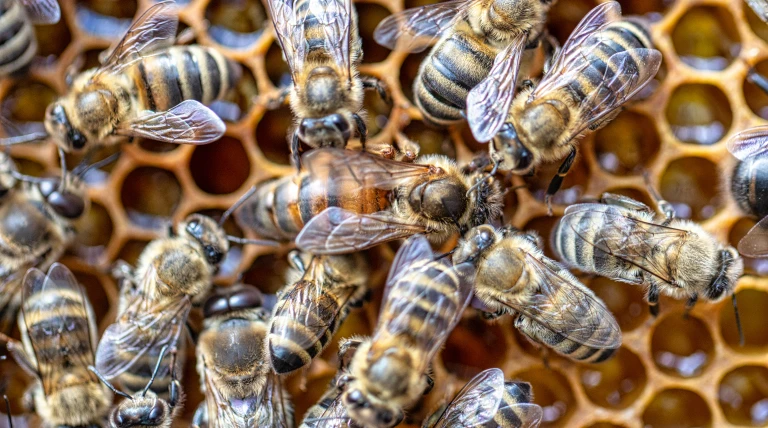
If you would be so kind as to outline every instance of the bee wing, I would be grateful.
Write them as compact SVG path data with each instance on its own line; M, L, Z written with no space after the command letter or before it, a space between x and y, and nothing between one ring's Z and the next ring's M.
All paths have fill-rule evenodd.
M504 374L499 368L491 368L483 371L470 380L458 393L449 404L434 427L437 428L464 427L468 428L481 426L494 418L501 403L504 390Z
M256 420L257 426L264 426L276 428L291 428L294 426L293 419L293 410L288 398L287 391L283 385L281 380L277 375L271 374L268 377L262 393L261 401Z
M513 305L514 309L554 332L586 346L611 349L616 348L621 345L621 332L617 322L611 313L599 299L585 292L575 277L558 272L558 269L566 270L548 259L544 260L530 253L525 252L526 265L535 269L537 282L534 288L539 291L523 305Z
M768 152L768 124L747 129L732 136L726 144L727 150L738 159L743 161L753 156L758 156Z
M587 211L599 225L606 225L596 231L593 238L587 238L589 225L582 226L579 222L569 221L573 230L580 238L594 247L612 256L620 259L652 275L674 287L678 287L674 279L674 274L670 271L670 267L660 263L648 255L653 254L656 248L667 248L671 242L685 238L687 232L684 230L663 226L624 216L616 207L600 204L587 203L574 205L567 208L561 221L565 221L572 216Z
M214 381L210 373L210 370L204 365L205 401L206 409L207 407L208 425L209 428L219 428L240 426L240 419L235 413L231 406L225 398Z
M27 15L33 24L55 24L60 20L61 12L60 8L56 0L20 0L23 6Z
M321 414L317 417L306 416L299 428L360 428L349 416L341 398L342 391L332 385L327 392L325 392L316 406L327 404L327 406Z
M374 32L373 37L377 43L390 49L409 52L420 52L427 48L434 39L453 26L456 21L466 16L469 9L479 1L475 0L452 0L409 9L390 15L379 23Z
M365 188L375 188L383 190L391 190L415 178L428 174L431 170L429 166L425 165L394 161L364 152L332 148L322 148L309 151L302 156L302 163L307 169L313 179L327 181L335 186L345 182L351 182Z
M370 214L359 214L336 207L331 207L326 209L305 224L295 241L298 248L314 254L323 255L345 254L370 248L379 244L393 240L403 238L426 231L426 226L410 223L386 211Z
M294 5L293 0L268 0L271 18L275 31L276 37L283 50L284 56L291 70L294 82L297 81L297 74L303 69L307 51L304 34L304 24L303 20L299 20L293 9Z
M473 135L477 141L484 142L491 140L502 126L508 115L510 106L516 91L516 83L527 34L523 33L515 38L508 46L495 57L494 64L488 76L470 91L467 98L467 119Z
M452 265L446 257L438 261L417 265L396 282L387 284L384 292L385 296L380 313L389 316L380 316L373 341L382 341L384 337L396 337L401 335L414 338L421 343L415 345L424 351L424 357L414 369L420 372L425 372L433 358L460 319L472 295L474 267L468 263ZM431 307L425 308L418 304L426 300L430 301ZM414 326L415 318L421 322Z
M749 257L764 257L768 256L768 217L765 217L749 230L747 234L741 239L738 245L738 251L743 255Z
M109 54L95 75L105 72L117 74L135 62L159 49L171 46L174 42L178 24L178 18L174 1L164 1L154 5L145 11L140 17L135 20L122 39L108 50Z
M746 3L749 5L759 18L768 23L768 1L764 0L746 0Z
M100 340L96 353L96 367L105 378L111 379L128 370L147 353L158 354L160 349L166 345L170 347L176 346L191 307L191 302L187 296L171 303L156 303L146 297L152 295L152 282L159 281L154 268L150 267L142 281L142 290L137 293L133 300L116 322L108 327Z
M22 289L22 310L23 318L33 350L39 377L46 396L57 388L60 377L56 372L65 367L85 369L94 362L93 345L96 335L96 329L92 317L93 311L83 289L69 270L63 265L55 262L50 268L47 275L36 268L28 270L23 280ZM87 348L82 346L87 343Z
M118 135L147 138L174 144L193 144L198 145L210 143L222 137L226 129L226 125L212 110L195 100L186 100L166 111L145 114L123 124L115 131Z
M340 71L346 73L343 77L348 83L351 76L350 45L350 34L352 7L352 0L308 0L308 6L309 14L313 15L322 29L324 37L324 47L333 59Z
M430 243L423 235L414 235L405 241L402 246L398 249L389 271L385 284L393 284L401 278L403 274L409 271L417 265L422 265L433 260L434 256ZM387 296L385 293L383 300L386 300Z

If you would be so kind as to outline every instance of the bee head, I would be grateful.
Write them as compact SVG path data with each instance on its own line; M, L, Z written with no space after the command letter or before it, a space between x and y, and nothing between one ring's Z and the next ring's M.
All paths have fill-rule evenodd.
M345 117L337 113L318 118L304 118L300 123L297 131L300 139L313 147L331 147L344 148L351 135L351 128L350 123Z
M60 177L42 179L37 184L38 190L49 206L59 215L67 219L75 220L81 217L87 210L89 200L87 196L87 191L84 184L78 177L68 174L66 174L63 185Z
M497 239L496 232L492 226L486 225L481 225L470 230L465 235L457 247L453 255L453 263L473 262L479 257L495 243Z
M44 122L45 128L48 134L53 137L57 145L67 152L81 150L86 146L87 139L79 130L72 126L63 104L59 100L49 105L46 110Z
M361 426L381 428L387 428L392 427L398 424L403 420L404 416L403 412L397 408L373 397L369 397L358 388L353 387L343 393L342 400L348 412L349 416ZM352 382L353 386L356 383Z
M469 203L467 196L467 187L459 177L451 176L446 176L442 178L427 180L416 186L412 189L408 197L408 201L412 209L416 212L432 220L453 223L458 223L465 213Z
M500 158L501 166L502 170L509 170L518 175L526 175L533 169L533 155L530 151L521 141L515 126L511 123L507 122L502 127L491 142L494 155Z
M249 309L262 307L263 303L263 295L259 290L252 286L243 284L239 284L222 290L208 298L204 305L204 317L208 318L238 310L245 309Z
M179 226L178 234L182 236L187 236L191 238L201 246L204 256L209 264L214 267L218 266L226 255L229 249L229 244L226 233L220 225L210 217L198 214L192 214L185 219Z
M124 400L113 412L110 418L110 426L114 428L124 428L140 426L161 426L165 420L169 416L170 408L166 402L154 397L137 397L133 400Z

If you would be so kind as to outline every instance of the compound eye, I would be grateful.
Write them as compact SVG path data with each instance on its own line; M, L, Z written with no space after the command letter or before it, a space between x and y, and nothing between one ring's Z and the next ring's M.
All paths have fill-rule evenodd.
M392 424L394 418L390 412L382 411L377 415L377 419L385 425L390 426L388 425Z
M153 405L148 415L148 418L151 422L156 423L160 422L164 416L165 412L164 407L160 403L156 401Z
M73 148L77 149L81 149L85 146L87 141L85 137L78 131L73 129L70 137L72 144Z
M187 222L185 229L192 237L198 240L202 238L203 231L202 226L200 222L196 220L192 220Z
M82 198L71 193L55 191L48 196L47 199L48 204L52 207L57 214L69 219L75 219L81 217L85 209L85 204Z
M38 188L42 195L46 199L59 188L60 180L56 178L43 179L38 185Z
M261 292L257 289L250 287L246 287L230 297L229 302L229 306L233 309L240 309L261 307L263 303Z
M205 245L203 248L205 257L208 262L213 265L218 265L223 258L223 253L213 246L211 245Z

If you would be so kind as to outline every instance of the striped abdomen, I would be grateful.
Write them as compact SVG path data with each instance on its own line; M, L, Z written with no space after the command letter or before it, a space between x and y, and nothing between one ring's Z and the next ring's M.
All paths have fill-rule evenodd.
M295 176L288 176L261 183L258 189L235 213L235 217L241 228L254 230L260 237L282 241L292 240L301 230L305 223L328 207L339 207L356 213L369 214L389 208L390 204L387 192L370 188L364 188L347 180L342 183L336 183L325 180L313 180L306 172Z
M762 218L768 215L768 156L763 156L757 155L740 162L734 167L731 185L731 191L740 208L745 212L756 216Z
M365 287L326 281L324 285L315 281L301 280L293 284L293 288L282 295L273 315L268 339L272 366L278 374L285 374L305 366L326 347L340 325L346 318L352 308L360 306L367 291Z
M570 339L564 335L556 333L531 319L519 314L515 321L515 327L535 342L542 344L563 356L579 362L595 363L602 362L614 354L617 348L599 348L583 345ZM593 334L607 334L611 333L611 329L607 328L600 328L603 333L599 333L597 328ZM604 338L600 338L602 343L611 343L609 336ZM609 321L598 319L593 321L599 325ZM599 316L596 313L591 316Z
M424 116L424 120L435 125L446 126L462 121L461 111L466 109L466 99L470 90L488 75L498 50L491 47L484 40L473 33L465 24L464 29L457 31L442 39L435 45L422 63L414 83L414 101Z
M299 22L303 22L303 36L307 51L306 54L307 59L306 63L310 63L319 66L323 64L334 67L336 62L326 48L326 42L328 38L326 35L327 29L318 20L316 16L309 11L310 0L297 0L294 5L294 12ZM349 31L350 41L349 45L350 49L350 60L353 65L359 63L361 56L361 42L357 26L357 19L356 10L353 6L350 11L350 27ZM344 17L339 14L322 18L326 21L330 21L345 22Z
M116 377L126 393L133 394L143 390L149 382L159 357L161 347L153 346L129 369ZM169 388L172 381L172 377L168 369L172 360L172 354L166 353L163 358L161 367L157 375L150 388L157 396L167 400L169 397ZM176 343L179 348L176 357L176 377L181 381L185 363L185 341L183 337ZM134 357L134 354L125 355L126 359Z
M516 428L524 426L531 426L531 421L524 415L518 414L515 410L514 405L531 403L533 399L530 383L524 382L520 382L508 381L504 383L504 390L501 402L493 420L480 425L477 427L490 428Z
M37 51L37 42L33 26L28 18L20 0L0 0L0 76L5 76L23 69L30 63Z
M239 65L225 57L214 49L200 46L180 46L166 49L143 59L130 69L142 110L161 111L167 110L186 100L195 100L208 104L223 97L229 89L235 86L241 75L241 70Z

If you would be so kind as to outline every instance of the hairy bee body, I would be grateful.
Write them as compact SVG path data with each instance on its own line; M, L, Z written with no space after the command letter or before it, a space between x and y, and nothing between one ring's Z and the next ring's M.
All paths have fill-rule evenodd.
M768 156L762 155L757 155L738 162L734 168L731 177L730 189L733 197L742 211L747 214L753 215L761 219L768 216Z
M4 76L18 72L26 68L32 60L37 51L37 42L33 26L28 17L20 0L0 0L0 32L2 36L0 40L0 76Z
M360 253L347 255L305 257L302 261L306 267L301 274L297 269L289 275L297 278L289 283L280 293L278 302L272 315L268 339L268 347L273 369L280 374L288 373L308 365L327 345L353 308L360 307L369 292L366 283L368 276L367 263Z

